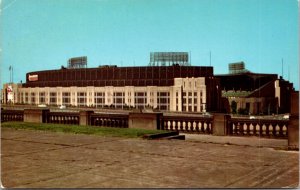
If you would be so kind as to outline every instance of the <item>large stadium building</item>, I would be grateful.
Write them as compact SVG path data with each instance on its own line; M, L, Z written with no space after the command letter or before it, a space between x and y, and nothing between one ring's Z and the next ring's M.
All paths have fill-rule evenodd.
M186 53L165 53L154 62L165 61L167 56L169 65L163 64L149 64L149 66L135 67L100 66L96 68L87 68L82 62L78 64L72 65L69 59L69 66L56 70L35 71L26 74L26 83L15 85L6 84L5 90L10 85L12 89L13 98L10 99L4 98L3 103L11 102L15 103L37 105L41 104L52 105L59 105L83 107L95 107L99 108L112 107L118 108L133 107L140 109L147 107L152 107L160 110L186 112L195 112L218 111L220 108L220 102L221 92L219 79L215 78L213 72L213 67L189 66ZM3 91L2 97L7 97L7 91ZM185 59L180 59L181 55ZM160 60L162 56L164 59Z

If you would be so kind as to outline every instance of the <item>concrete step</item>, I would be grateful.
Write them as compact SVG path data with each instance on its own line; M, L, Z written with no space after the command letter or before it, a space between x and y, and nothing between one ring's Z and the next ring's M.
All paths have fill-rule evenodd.
M185 140L185 135L173 135L175 136L164 137L163 139L171 140L174 139L181 140Z
M179 132L175 131L171 131L173 132L167 132L156 134L147 134L143 136L143 138L151 140L149 139L157 139L164 138L172 136L178 136L179 134Z

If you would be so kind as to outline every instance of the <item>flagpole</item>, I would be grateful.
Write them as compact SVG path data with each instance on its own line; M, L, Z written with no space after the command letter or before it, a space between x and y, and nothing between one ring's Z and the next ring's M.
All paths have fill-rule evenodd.
M9 67L9 75L10 73L9 83L11 83L11 77L12 79L11 72L11 64Z

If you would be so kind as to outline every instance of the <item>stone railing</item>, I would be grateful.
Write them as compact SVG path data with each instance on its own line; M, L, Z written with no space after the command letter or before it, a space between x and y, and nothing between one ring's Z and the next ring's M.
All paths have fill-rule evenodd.
M128 128L128 114L107 114L91 113L89 117L90 125L95 126L116 127L123 128Z
M14 121L24 121L24 111L22 110L1 110L1 122Z
M178 131L190 133L213 134L213 117L206 117L198 116L200 117L180 116L163 116L161 123L161 129L163 130Z
M42 123L72 124L79 125L86 125L112 127L118 127L123 128L134 127L174 131L203 134L242 136L255 136L271 138L288 138L288 130L289 120L259 119L237 118L232 118L228 115L220 115L216 114L212 116L199 116L168 115L153 113L149 115L149 113L132 113L128 114L118 113L95 113L92 111L66 112L52 112L48 109L27 109L23 110L1 110L1 122L12 121L20 121Z
M289 121L287 120L282 120L260 119L256 119L234 118L229 118L227 121L226 131L227 129L227 135L248 136L258 136L262 137L281 138L287 138L288 136L288 125Z
M65 124L72 124L79 125L79 118L80 120L79 113L77 112L48 112L47 111L46 118L45 122L48 123Z

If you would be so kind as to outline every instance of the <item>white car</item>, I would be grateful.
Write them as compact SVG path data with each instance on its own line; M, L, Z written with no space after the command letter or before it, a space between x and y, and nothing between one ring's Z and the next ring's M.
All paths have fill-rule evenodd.
M289 119L289 115L285 115L284 114L283 119Z
M58 108L61 109L66 109L66 106L64 105L62 105Z

